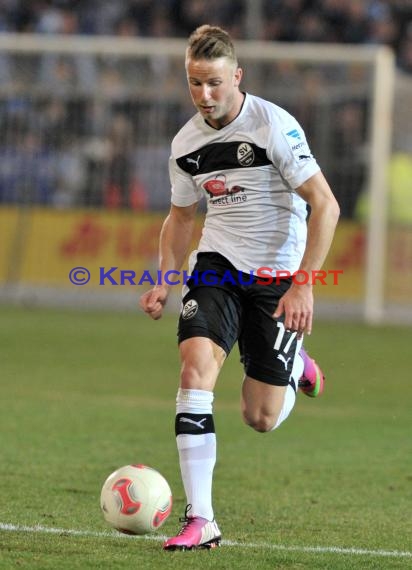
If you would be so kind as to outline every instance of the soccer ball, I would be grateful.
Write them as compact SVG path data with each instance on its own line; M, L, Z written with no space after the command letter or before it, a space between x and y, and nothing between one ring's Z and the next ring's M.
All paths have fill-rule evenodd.
M145 534L159 529L171 513L172 505L172 494L169 485L164 477L157 471L145 465L140 464L123 466L111 474L106 480L102 487L100 503L104 518L114 529L127 534Z

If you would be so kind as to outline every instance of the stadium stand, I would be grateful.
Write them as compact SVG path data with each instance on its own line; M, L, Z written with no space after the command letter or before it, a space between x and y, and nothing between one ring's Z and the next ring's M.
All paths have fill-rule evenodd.
M142 134L148 125L157 132L156 148L151 153L160 153L159 160L166 160L169 140L191 112L191 108L177 105L172 120L160 101L149 109L141 87L149 76L167 74L162 86L172 92L182 71L164 67L160 57L151 61L135 58L121 61L114 56L107 55L99 60L91 55L63 55L50 52L21 59L0 51L0 127L7 135L0 146L0 202L11 204L35 203L60 207L71 206L122 208L139 210L167 208L167 179L157 180L154 190L147 195L145 173L139 173L139 164L145 164L147 144L142 145ZM366 45L388 45L395 51L399 71L408 76L412 71L412 4L407 0L381 1L295 0L165 0L37 0L29 3L18 0L2 0L0 4L0 32L53 36L111 36L124 38L155 37L186 37L197 25L207 22L225 26L234 37L281 42L336 43ZM364 153L368 110L362 95L356 95L356 85L369 78L331 76L331 69L303 70L293 64L267 64L266 72L275 78L272 97L282 105L286 101L291 112L302 121L317 153L323 154L316 141L323 139L315 132L317 119L311 108L326 86L330 93L336 90L335 103L331 103L329 113L334 119L333 137L322 145L334 146L331 160L322 159L340 205L343 217L352 218L365 181ZM303 86L306 100L295 103L287 96L290 88L296 91L299 84ZM339 98L339 92L349 82L353 87L354 96ZM102 104L95 96L100 91L112 104ZM30 86L31 97L25 95L25 84ZM410 152L408 140L400 151ZM253 28L250 24L252 14L257 25ZM131 96L134 88L139 98Z
M411 73L412 3L408 0L349 0L345 2L338 0L266 0L254 3L262 7L261 19L263 26L251 31L247 24L247 0L115 0L35 0L29 3L21 0L3 0L0 4L0 31L27 33L106 35L154 37L185 37L198 25L207 22L225 26L238 38L261 39L272 41L307 42L337 42L359 44L389 44L397 53L399 66Z

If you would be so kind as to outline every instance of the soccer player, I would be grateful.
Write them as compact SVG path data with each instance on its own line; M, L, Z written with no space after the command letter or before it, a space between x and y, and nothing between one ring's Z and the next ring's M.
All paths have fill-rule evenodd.
M175 430L182 478L188 505L180 532L165 542L163 548L169 550L215 547L220 544L221 537L212 506L212 481L216 455L216 439L212 411L215 384L226 357L237 341L244 369L241 406L244 422L259 432L273 431L286 419L294 406L297 388L312 397L322 393L324 377L319 367L302 348L303 334L312 332L313 296L311 281L303 285L290 278L270 280L267 276L300 270L310 275L322 266L330 246L339 214L339 207L328 184L310 150L301 126L290 114L278 106L240 89L242 74L230 36L222 28L205 25L195 30L189 38L185 64L190 94L198 112L186 123L173 140L170 160L171 208L160 233L160 269L163 275L170 270L180 270L191 243L197 205L203 195L207 201L207 211L200 243L189 259L189 274L193 276L184 287L178 334L181 363L180 386L177 393ZM160 319L168 294L168 286L163 282L141 296L140 305L153 319ZM307 221L307 203L312 211Z

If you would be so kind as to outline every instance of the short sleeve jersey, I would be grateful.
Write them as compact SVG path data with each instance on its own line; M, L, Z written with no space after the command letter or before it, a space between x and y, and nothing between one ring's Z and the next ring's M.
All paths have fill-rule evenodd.
M217 252L224 256L239 270L248 273L262 267L270 267L273 271L280 270L297 271L306 244L306 203L294 190L318 171L319 167L310 150L304 132L296 119L277 105L247 93L241 111L233 121L218 131L210 126L199 113L186 123L173 140L169 167L172 190L172 204L183 207L193 204L205 196L207 201L207 214L197 252Z

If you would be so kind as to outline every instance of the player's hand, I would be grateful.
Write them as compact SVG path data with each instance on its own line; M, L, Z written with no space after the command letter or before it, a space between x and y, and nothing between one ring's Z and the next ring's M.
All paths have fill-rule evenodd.
M168 290L166 287L159 285L148 291L142 295L139 301L140 306L152 319L157 320L162 317L163 308L166 303L168 294Z
M311 284L292 284L288 291L283 295L279 301L278 307L273 315L274 318L280 318L284 313L284 324L286 330L298 331L298 338L302 337L304 333L310 335L312 330L313 306L313 293Z

